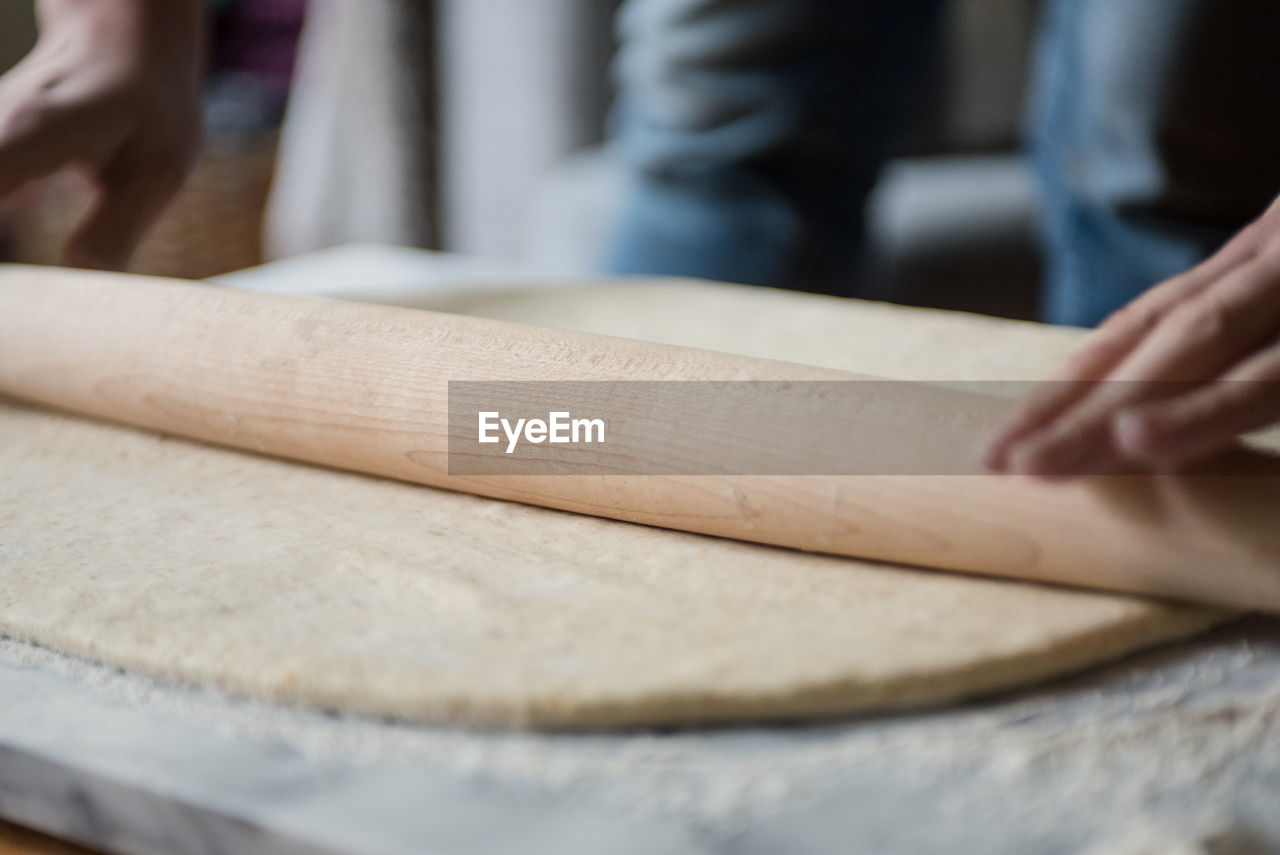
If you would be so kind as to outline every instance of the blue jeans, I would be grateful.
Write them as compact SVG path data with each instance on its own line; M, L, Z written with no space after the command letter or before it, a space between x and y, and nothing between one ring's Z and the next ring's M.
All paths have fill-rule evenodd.
M940 0L628 0L620 13L619 98L612 118L614 142L628 166L630 186L606 263L612 272L677 274L851 295L856 294L865 203L937 43ZM1280 188L1280 102L1271 95L1280 80L1280 6L1274 0L1049 0L1033 80L1030 144L1044 194L1048 270L1045 287L1046 319L1089 326L1154 283L1194 264L1260 211Z
M1091 326L1156 283L1198 263L1261 212L1280 189L1280 102L1274 94L1280 81L1280 4L1263 0L1058 0L1048 11L1038 52L1030 135L1034 160L1043 192L1048 267L1045 292L1045 318L1055 322Z

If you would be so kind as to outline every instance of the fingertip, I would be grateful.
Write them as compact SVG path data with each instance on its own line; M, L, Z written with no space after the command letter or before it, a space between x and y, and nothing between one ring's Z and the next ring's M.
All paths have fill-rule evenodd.
M1020 443L1009 452L1009 469L1012 473L1038 481L1049 483L1056 483L1079 477L1102 473L1113 460L1113 454L1104 441L1089 441L1081 434L1065 435L1057 434L1038 438L1031 438Z
M1015 438L1010 426L999 430L996 434L985 441L979 450L981 464L987 469L994 472L1002 472L1008 470L1008 452Z
M127 266L128 256L118 252L104 251L80 239L72 238L65 247L63 254L63 264L68 267L92 270L115 271L123 271Z
M73 239L69 239L63 250L61 262L65 267L81 269L95 269L95 265L87 252Z
M981 449L979 459L983 468L992 473L1002 473L1006 471L1006 463L1003 449L1001 449L990 445Z
M1007 453L1007 468L1010 473L1023 477L1038 480L1055 477L1055 459L1052 447L1040 442L1030 441L1015 445Z
M1125 459L1162 471L1174 471L1195 460L1227 449L1236 441L1240 431L1231 423L1216 423L1211 419L1193 417L1195 410L1184 403L1156 405L1117 413L1112 423L1112 442Z
M1013 448L1035 432L1041 423L1042 414L1035 407L1035 403L1029 400L1023 403L1014 414L999 426L983 447L981 457L983 465L994 471L1009 471L1011 467L1010 460L1010 453Z
M1131 409L1122 411L1113 416L1111 428L1112 441L1120 452L1126 457L1139 460L1153 460L1159 458L1165 450L1167 433L1161 421L1149 411Z

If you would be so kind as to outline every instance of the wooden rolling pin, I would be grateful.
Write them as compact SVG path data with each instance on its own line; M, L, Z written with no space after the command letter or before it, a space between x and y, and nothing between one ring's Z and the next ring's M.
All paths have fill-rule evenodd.
M647 524L803 549L918 565L1280 612L1280 467L1271 456L1243 451L1217 463L1211 475L1110 475L1054 486L996 475L449 475L448 380L843 380L858 375L720 353L415 310L317 299L270 296L175 280L0 265L0 393L143 428L242 449L498 498ZM989 398L937 389L922 392L906 422L966 425L981 432L999 415ZM875 441L910 445L889 433ZM928 450L906 447L903 459Z

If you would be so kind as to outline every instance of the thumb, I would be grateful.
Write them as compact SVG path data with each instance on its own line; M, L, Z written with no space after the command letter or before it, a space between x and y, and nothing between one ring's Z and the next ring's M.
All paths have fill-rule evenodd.
M64 262L67 266L110 270L123 270L143 237L167 206L181 185L182 172L159 168L136 157L120 155L98 173L98 195L93 205L69 240L64 250Z

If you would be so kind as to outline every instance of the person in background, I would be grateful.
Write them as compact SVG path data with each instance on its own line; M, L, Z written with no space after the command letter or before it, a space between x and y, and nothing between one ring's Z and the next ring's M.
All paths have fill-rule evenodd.
M1050 0L1036 77L1033 148L1045 195L1049 253L1048 316L1055 322L1092 325L1120 307L1047 390L1031 398L987 450L993 470L1049 477L1084 475L1126 461L1171 467L1232 444L1240 434L1280 420L1280 203L1251 221L1280 187L1280 112L1270 94L1280 54L1280 7L1265 0ZM941 0L629 0L621 12L617 134L632 169L633 183L611 253L618 272L674 273L846 294L858 262L863 205L931 48ZM82 167L99 185L99 201L67 245L67 263L118 269L179 186L198 143L201 3L196 0L38 0L40 43L22 63L0 80L0 196L71 163Z

